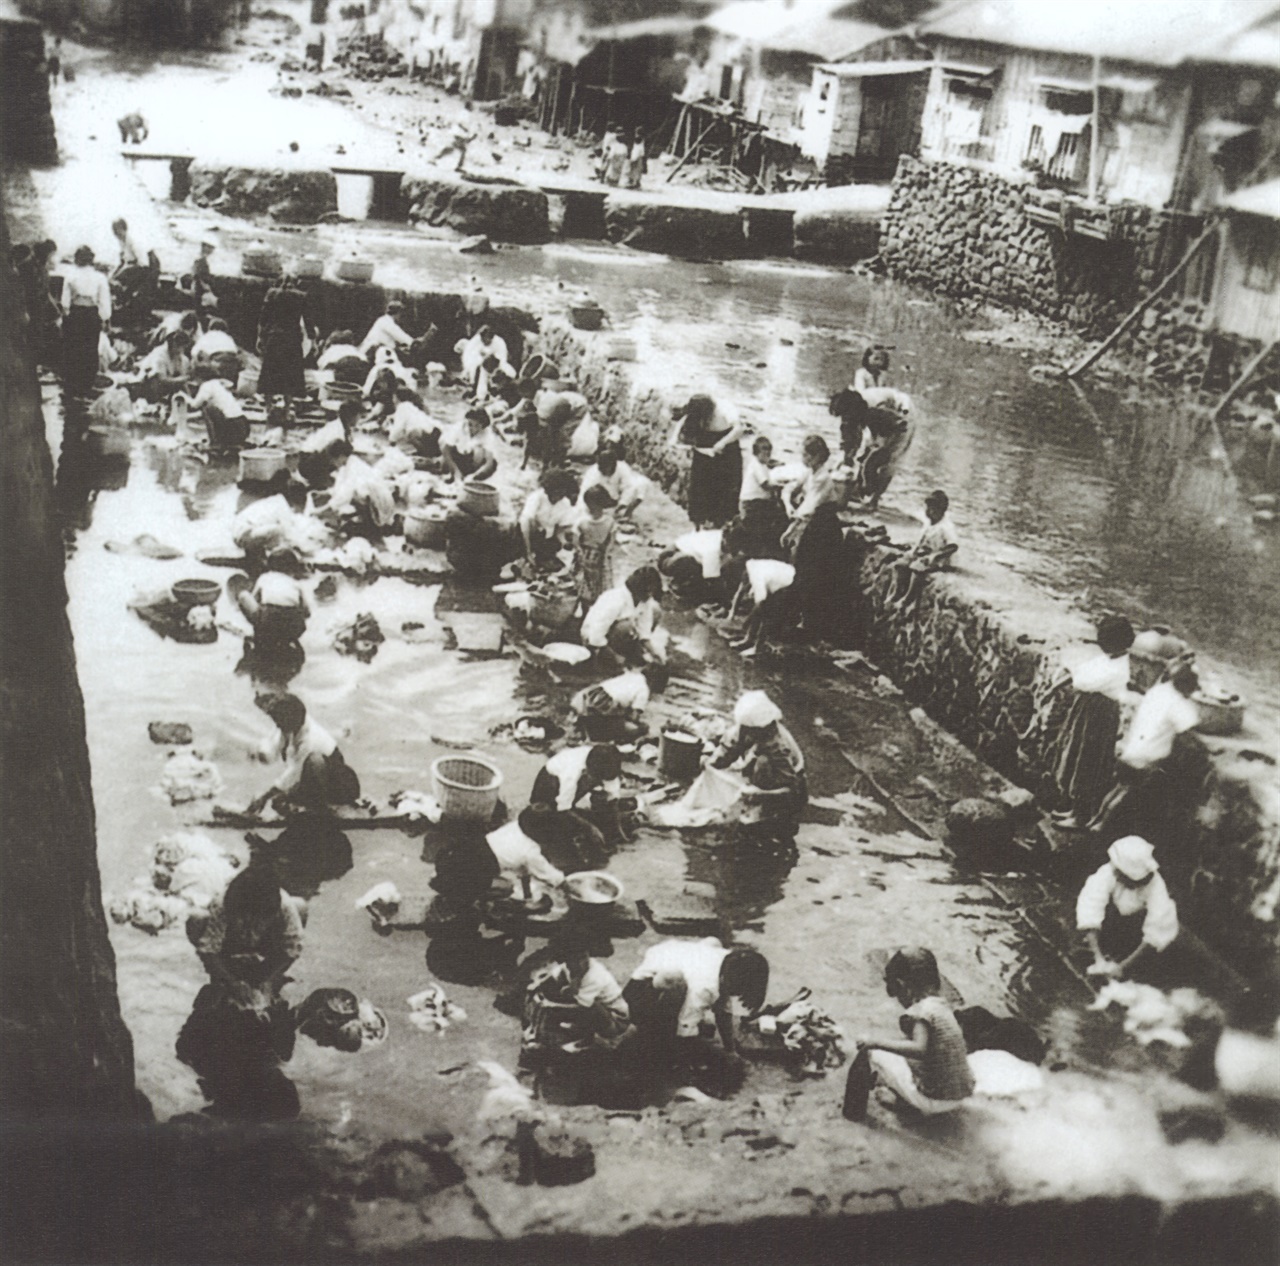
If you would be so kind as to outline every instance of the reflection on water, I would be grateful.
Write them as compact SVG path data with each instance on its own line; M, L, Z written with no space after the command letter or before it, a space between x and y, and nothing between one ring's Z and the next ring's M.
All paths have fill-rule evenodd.
M1259 696L1280 707L1280 544L1276 531L1257 525L1218 444L1180 401L1152 392L1040 381L1027 374L1035 357L963 338L965 323L940 303L889 282L790 263L690 264L600 247L505 249L490 257L461 257L408 231L322 227L304 234L308 248L334 253L355 239L379 264L378 280L389 286L457 288L476 273L497 301L556 313L585 287L607 308L613 326L635 338L642 373L656 373L672 397L705 389L738 402L747 420L794 454L805 431L837 434L825 402L848 381L865 342L874 339L894 347L891 382L914 394L920 417L915 443L888 500L918 516L927 490L945 488L966 545L1096 612L1107 607L1173 627L1208 656L1229 666ZM229 230L229 245L250 235ZM289 252L305 249L290 235Z

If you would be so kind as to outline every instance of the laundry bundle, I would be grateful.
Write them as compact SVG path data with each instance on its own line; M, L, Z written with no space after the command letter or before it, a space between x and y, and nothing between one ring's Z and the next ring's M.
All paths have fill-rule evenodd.
M442 986L433 982L425 989L407 999L410 1010L409 1021L421 1031L431 1033L442 1033L453 1024L466 1020L466 1010L449 1000Z
M161 775L160 790L169 800L172 806L215 797L223 791L223 781L217 767L194 749L171 753L166 761Z
M1214 1015L1214 1004L1194 989L1185 987L1167 993L1153 986L1132 981L1112 981L1103 988L1089 1009L1102 1011L1114 1005L1125 1011L1124 1031L1133 1036L1144 1046L1159 1041L1176 1048L1187 1048L1192 1043L1185 1030L1187 1022Z
M810 1073L822 1073L825 1069L840 1067L847 1057L844 1045L844 1034L834 1020L809 1000L808 990L802 990L795 1000L776 1013L762 1015L757 1022L761 1033L767 1036L776 1035L785 1049L793 1054L800 1069Z

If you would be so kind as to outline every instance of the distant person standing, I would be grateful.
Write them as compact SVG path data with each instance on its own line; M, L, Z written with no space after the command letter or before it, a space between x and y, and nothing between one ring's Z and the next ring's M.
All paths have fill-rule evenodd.
M55 36L46 54L46 67L51 87L55 88L62 74L62 40L61 36Z
M70 395L87 395L92 387L98 371L99 338L112 313L110 286L104 274L95 267L94 253L89 246L80 246L74 254L74 266L65 273L62 292L63 324L62 331L63 387Z
M640 189L642 177L647 172L647 156L645 136L643 129L637 127L633 132L628 152L625 183L627 188L635 190Z
M262 359L258 387L260 394L269 399L276 396L295 398L305 394L304 353L304 293L293 285L291 278L285 277L265 295L260 317L257 350Z

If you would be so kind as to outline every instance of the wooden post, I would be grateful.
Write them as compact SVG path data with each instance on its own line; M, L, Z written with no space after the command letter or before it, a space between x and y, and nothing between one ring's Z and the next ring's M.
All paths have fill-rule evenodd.
M1211 420L1216 421L1231 403L1246 386L1273 351L1280 346L1280 336L1267 344L1249 361L1239 378L1232 384L1213 410Z
M1100 89L1101 59L1096 53L1093 58L1092 77L1092 117L1090 127L1090 144L1088 190L1088 200L1090 204L1096 203L1098 188L1099 129L1100 119Z
M1067 371L1067 378L1074 378L1097 362L1162 294L1169 289L1175 279L1181 275L1207 241L1218 233L1217 223L1213 223L1206 228L1189 249L1181 261L1146 298L1141 301L1100 345L1085 355Z
M703 130L682 157L666 178L668 184L691 157L695 155L702 141L715 126L718 120L714 118Z

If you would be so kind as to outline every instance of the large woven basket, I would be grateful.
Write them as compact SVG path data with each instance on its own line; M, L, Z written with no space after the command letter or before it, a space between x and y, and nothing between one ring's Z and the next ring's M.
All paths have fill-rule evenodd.
M436 759L432 764L431 770L434 793L445 817L460 820L486 822L492 818L504 776L497 767L485 759L473 756L444 756Z

